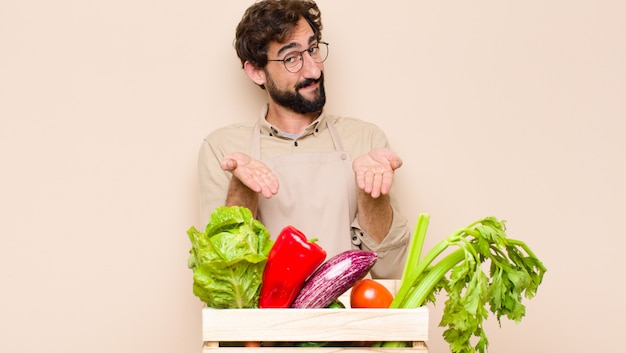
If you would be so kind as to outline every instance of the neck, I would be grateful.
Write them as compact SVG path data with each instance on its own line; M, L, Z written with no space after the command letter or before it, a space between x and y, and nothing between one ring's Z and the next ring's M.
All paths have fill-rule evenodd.
M306 127L319 117L319 113L318 112L303 114L297 113L276 104L270 104L267 112L266 119L269 123L282 131L291 134L299 134L303 132Z

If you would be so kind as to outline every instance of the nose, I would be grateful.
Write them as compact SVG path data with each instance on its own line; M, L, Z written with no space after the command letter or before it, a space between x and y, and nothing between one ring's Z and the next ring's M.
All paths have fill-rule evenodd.
M319 63L314 60L307 52L302 54L303 66L301 73L305 78L310 78L315 79L319 78L323 69L323 63Z

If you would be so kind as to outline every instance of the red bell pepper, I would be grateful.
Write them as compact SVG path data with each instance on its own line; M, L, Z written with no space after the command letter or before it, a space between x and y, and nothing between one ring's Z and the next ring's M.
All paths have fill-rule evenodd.
M259 308L289 308L307 279L326 258L326 251L316 243L308 240L301 231L292 226L286 226L278 235L269 253L263 276L259 301Z

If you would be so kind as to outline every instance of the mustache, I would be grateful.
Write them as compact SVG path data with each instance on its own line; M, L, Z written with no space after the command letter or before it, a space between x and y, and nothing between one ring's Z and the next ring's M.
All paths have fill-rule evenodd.
M297 90L319 82L323 81L323 74L317 79L306 79L298 83L295 88Z

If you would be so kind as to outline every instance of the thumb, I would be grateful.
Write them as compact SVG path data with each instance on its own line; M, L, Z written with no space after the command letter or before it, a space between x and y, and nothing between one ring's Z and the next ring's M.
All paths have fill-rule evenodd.
M229 158L224 160L221 163L221 168L226 171L234 171L237 167L237 161L234 159Z
M399 158L393 158L395 159L391 160L391 166L394 170L401 167L403 163L401 159Z

